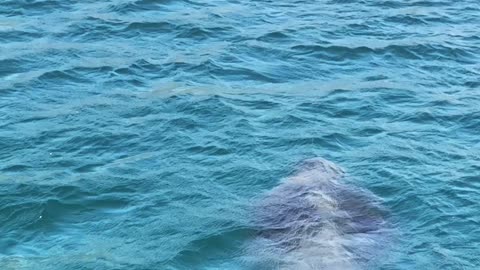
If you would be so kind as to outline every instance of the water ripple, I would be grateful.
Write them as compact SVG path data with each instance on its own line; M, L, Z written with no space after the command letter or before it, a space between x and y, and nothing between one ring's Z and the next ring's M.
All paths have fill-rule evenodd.
M0 265L6 269L266 269L275 268L276 258L252 258L249 250L257 235L252 213L252 203L287 177L300 160L317 156L327 157L347 169L346 183L373 191L391 213L389 221L398 232L386 257L371 269L476 269L480 262L477 257L479 182L480 157L478 96L480 35L478 31L480 7L476 1L372 1L368 0L296 1L213 1L208 3L186 0L57 1L53 0L5 1L0 6L0 231Z

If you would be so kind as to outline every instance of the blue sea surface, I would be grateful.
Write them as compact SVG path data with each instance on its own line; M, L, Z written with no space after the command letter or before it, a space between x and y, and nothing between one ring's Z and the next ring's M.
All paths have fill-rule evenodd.
M291 174L300 161L318 156L333 161L347 172L344 182L375 193L389 212L388 222L396 231L388 250L373 269L480 269L480 4L478 0L446 1L377 0L261 1L214 0L210 1L172 0L0 0L0 270L120 269L252 269L246 247L256 235L252 219L253 203Z

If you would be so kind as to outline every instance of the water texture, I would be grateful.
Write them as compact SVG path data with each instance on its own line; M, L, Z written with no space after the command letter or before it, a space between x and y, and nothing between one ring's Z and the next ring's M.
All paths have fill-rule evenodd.
M389 212L389 221L399 234L374 269L479 269L480 265L480 138L480 5L478 1L341 0L333 1L242 1L112 0L108 1L0 0L0 269L251 269L246 248L257 233L252 220L253 203L291 174L296 164L311 157L325 157L346 170L345 182L376 194Z

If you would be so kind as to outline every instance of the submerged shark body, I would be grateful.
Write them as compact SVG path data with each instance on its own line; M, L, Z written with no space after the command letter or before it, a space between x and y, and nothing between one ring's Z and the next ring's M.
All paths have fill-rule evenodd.
M316 158L304 162L296 173L289 177L281 184L272 190L260 204L256 216L259 232L257 253L268 266L263 268L276 269L339 269L343 270L368 268L376 258L385 243L385 218L386 213L374 195L358 188L341 183L343 172L338 166L324 159Z

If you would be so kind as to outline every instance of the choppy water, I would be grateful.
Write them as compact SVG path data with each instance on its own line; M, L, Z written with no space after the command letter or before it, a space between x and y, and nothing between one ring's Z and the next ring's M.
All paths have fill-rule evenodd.
M375 269L478 269L480 262L480 175L480 4L476 1L190 1L122 0L112 1L1 0L0 11L0 269L249 269L244 247L256 233L251 222L252 202L280 183L301 160L318 156L330 159L348 171L347 183L373 191L391 213L390 221L400 236Z

